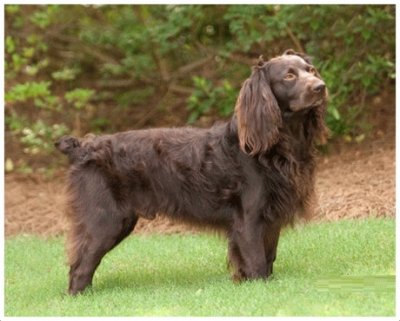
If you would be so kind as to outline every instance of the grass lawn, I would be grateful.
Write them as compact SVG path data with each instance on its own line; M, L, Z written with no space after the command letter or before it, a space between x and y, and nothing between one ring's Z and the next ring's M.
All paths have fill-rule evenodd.
M80 296L72 297L65 295L68 271L65 265L63 238L43 239L31 236L21 236L5 240L5 316L232 316L343 316L390 316L395 314L395 221L388 219L369 219L357 221L343 221L335 223L312 224L285 231L281 238L273 276L268 282L258 281L232 284L226 266L226 243L224 239L205 234L191 236L187 235L160 235L132 236L105 257L95 276L93 289Z

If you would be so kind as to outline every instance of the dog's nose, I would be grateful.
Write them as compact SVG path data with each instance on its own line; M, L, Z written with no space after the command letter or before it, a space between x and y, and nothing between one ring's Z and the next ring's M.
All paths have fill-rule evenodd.
M313 87L313 91L316 93L320 93L325 90L326 86L323 82L317 84Z

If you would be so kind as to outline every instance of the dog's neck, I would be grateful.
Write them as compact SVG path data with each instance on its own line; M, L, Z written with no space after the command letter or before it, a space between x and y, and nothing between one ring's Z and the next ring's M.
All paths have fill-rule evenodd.
M313 141L313 137L309 137L306 139L307 133L305 132L311 120L311 115L315 110L309 109L301 111L297 112L284 113L282 114L283 120L283 125L280 129L281 132L287 136L291 137L291 138L300 142L306 142L303 140L311 140L310 143ZM236 114L234 114L231 119L227 125L227 133L230 141L234 142L238 141L238 123Z
M308 125L309 120L310 122L310 114L314 111L310 110L305 110L303 111L287 113L284 113L283 117L283 121L284 127L280 130L291 138L297 141L305 143L313 137L307 137L307 132L306 132Z

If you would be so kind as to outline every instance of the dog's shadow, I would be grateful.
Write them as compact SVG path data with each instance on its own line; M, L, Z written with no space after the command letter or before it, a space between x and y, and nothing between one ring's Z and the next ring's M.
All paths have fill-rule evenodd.
M229 271L227 267L215 266L210 266L199 264L195 266L191 265L182 265L178 267L174 266L166 270L166 267L160 267L155 263L144 267L132 266L132 269L128 269L124 272L118 271L101 271L95 276L92 289L93 292L105 292L115 290L126 290L145 291L158 290L162 287L171 288L203 287L208 284L212 283L229 282L231 279Z

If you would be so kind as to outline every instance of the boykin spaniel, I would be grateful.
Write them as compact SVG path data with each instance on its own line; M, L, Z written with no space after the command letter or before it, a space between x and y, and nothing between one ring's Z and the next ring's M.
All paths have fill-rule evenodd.
M250 77L244 82L237 99L234 114L228 122L217 124L207 129L189 127L136 130L101 136L89 135L83 138L64 136L55 145L60 151L68 156L70 161L69 184L71 231L68 239L69 265L69 294L81 293L91 283L95 271L104 256L132 232L139 218L152 219L159 215L198 226L206 226L225 231L228 241L228 256L235 280L266 278L271 275L281 228L294 222L296 218L307 216L313 205L315 166L315 143L324 141L327 134L324 118L328 91L320 75L307 56L288 49L284 54L265 62L261 60L253 69Z

